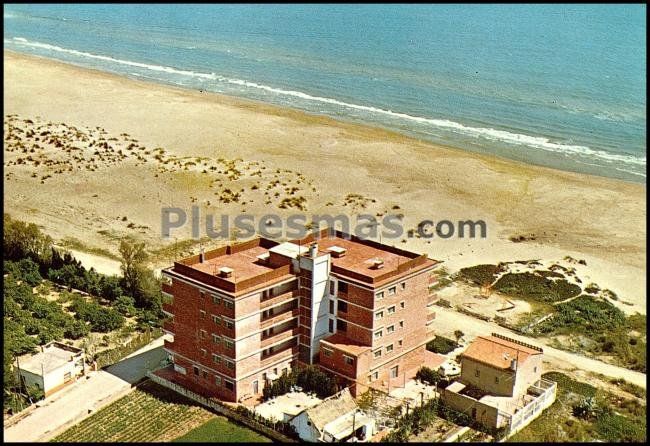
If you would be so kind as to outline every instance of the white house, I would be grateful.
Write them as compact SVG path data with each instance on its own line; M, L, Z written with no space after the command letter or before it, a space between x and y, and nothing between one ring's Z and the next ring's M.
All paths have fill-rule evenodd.
M36 354L22 357L17 360L16 367L20 377L27 387L36 386L43 391L46 397L72 382L79 376L85 374L84 354L83 350L57 342L51 342L41 347L41 351Z
M290 424L294 426L302 440L312 442L338 442L347 441L353 437L359 442L367 442L375 434L375 421L359 409L348 388L324 400L319 405L305 410L290 420Z

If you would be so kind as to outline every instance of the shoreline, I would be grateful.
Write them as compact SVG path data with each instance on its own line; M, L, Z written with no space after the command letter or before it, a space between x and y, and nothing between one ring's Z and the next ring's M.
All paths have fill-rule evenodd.
M152 156L143 164L132 158L88 169L70 157L66 162L77 169L74 174L58 175L42 165L38 169L6 164L20 155L5 151L5 210L15 218L40 224L53 238L76 238L89 247L116 251L115 239L132 234L142 239L154 250L176 241L160 239L161 207L171 205L188 210L194 203L218 208L212 215L249 213L257 217L274 212L284 218L298 210L277 207L286 189L295 186L306 205L303 215L404 213L404 231L424 220L485 220L488 228L487 239L407 239L390 241L396 246L444 261L450 270L482 263L543 258L557 261L568 255L588 261L587 279L612 290L645 314L646 232L645 184L548 168L437 145L389 130L350 123L250 100L138 80L34 56L5 51L5 117L11 114L56 126L60 123L80 129L101 127L108 137L127 133L148 149L159 148L181 160L223 159L236 164L243 178L230 180L218 172L211 173L179 167L163 172ZM244 203L221 203L218 196L225 186L243 194ZM355 194L364 197L364 203L358 207L349 201ZM534 234L533 238L516 244L509 238ZM276 181L280 184L267 197L265 186ZM265 169L260 177L250 175L248 170ZM189 229L178 232L178 240L189 237ZM35 178L48 173L55 174L42 182Z
M614 177L603 174L589 173L547 166L514 159L494 153L484 153L460 147L430 141L415 135L385 127L379 124L367 121L357 122L353 119L339 118L334 118L324 114L312 113L308 111L288 106L284 106L245 97L180 86L176 84L153 80L143 80L137 77L114 73L94 68L90 68L57 59L5 49L5 54L28 59L40 60L44 63L59 64L80 70L124 80L131 82L164 87L181 92L195 93L205 97L213 96L217 100L226 104L248 109L253 108L259 111L289 118L300 119L304 122L337 125L352 130L356 128L377 133L373 136L431 146L433 148L460 152L466 155L490 161L499 161L523 167L530 167L551 173L562 173L599 178L633 184L638 184L646 187L646 177L641 181Z

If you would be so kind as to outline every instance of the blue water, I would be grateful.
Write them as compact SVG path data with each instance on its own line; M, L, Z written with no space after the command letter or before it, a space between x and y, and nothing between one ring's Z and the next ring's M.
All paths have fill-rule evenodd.
M646 5L182 5L4 5L4 48L133 77L250 98L346 120L382 126L437 143L571 171L590 173L646 183Z

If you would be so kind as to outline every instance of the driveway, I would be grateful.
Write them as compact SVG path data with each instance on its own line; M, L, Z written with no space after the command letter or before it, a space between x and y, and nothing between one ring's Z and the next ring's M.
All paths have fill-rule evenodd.
M570 370L577 369L599 373L612 378L621 378L646 389L646 374L609 364L577 354L558 349L548 346L534 338L529 338L515 333L496 324L478 319L473 317L453 310L440 307L436 307L436 318L434 324L434 331L453 338L453 331L459 329L465 334L464 338L467 342L479 335L488 335L496 333L534 345L540 345L544 350L544 360L559 369Z
M164 337L159 338L106 369L95 372L64 389L41 401L41 407L37 407L28 415L13 425L4 429L4 441L9 442L24 442L47 441L87 416L133 390L132 385L145 376L146 371L157 368L166 355L162 348Z

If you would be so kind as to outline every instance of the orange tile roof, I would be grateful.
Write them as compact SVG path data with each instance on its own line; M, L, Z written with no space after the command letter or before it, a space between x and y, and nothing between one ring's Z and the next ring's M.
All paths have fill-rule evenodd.
M515 341L502 338L494 336L480 336L475 339L462 354L461 357L467 358L499 368L506 369L510 367L512 359L517 359L519 364L522 364L532 355L542 354L542 350L521 344Z

